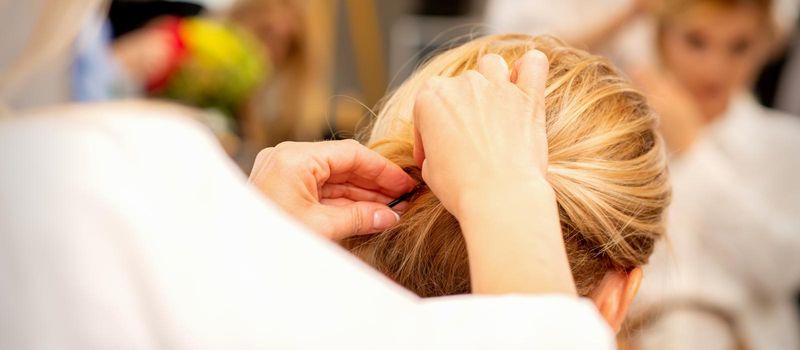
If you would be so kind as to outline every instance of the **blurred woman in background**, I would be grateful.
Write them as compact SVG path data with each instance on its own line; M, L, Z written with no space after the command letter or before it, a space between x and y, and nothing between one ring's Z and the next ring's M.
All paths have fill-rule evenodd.
M656 248L635 312L663 311L636 343L643 349L730 349L733 341L730 327L754 349L797 349L800 345L794 296L800 286L800 187L796 175L800 169L800 120L759 105L748 91L760 68L769 56L776 39L776 28L772 15L772 0L669 0L663 1L657 14L657 44L660 60L659 68L634 68L632 74L661 116L661 130L674 156L671 164L675 193L669 224L670 243ZM707 305L703 310L716 309L726 312L732 322L727 327L720 317L697 309L667 310L676 303Z

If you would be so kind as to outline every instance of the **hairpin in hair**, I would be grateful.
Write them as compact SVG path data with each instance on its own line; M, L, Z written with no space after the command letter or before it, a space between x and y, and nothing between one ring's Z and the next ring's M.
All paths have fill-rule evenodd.
M407 200L409 199L417 193L421 188L425 186L425 183L421 183L416 186L410 191L402 195L388 204L386 205L390 208L392 208L396 206L402 202Z

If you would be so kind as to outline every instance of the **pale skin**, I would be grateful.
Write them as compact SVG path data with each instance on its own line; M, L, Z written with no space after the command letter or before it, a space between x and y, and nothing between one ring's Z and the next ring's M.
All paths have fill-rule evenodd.
M661 117L661 131L672 153L679 156L687 151L699 138L704 128L724 116L730 103L736 95L748 89L759 69L763 65L774 42L766 29L769 25L758 8L750 5L740 5L720 8L711 6L695 5L664 26L664 31L660 41L663 69L652 67L634 67L630 73L634 81L648 96L651 104Z
M393 226L399 219L399 215L385 204L413 189L417 183L398 166L354 140L313 143L300 143L284 142L275 147L264 149L258 154L249 180L285 210L315 231L332 240L339 240L353 235L375 233Z
M474 294L576 294L561 232L554 192L545 179L547 164L547 141L544 126L544 84L548 69L547 57L535 50L523 56L510 70L503 59L495 54L481 58L478 69L453 78L437 78L430 81L417 97L414 112L416 135L414 159L421 164L423 179L444 205L459 221L467 244ZM358 234L378 232L396 223L397 219L384 204L413 188L417 184L398 167L376 153L351 140L317 143L288 143L264 150L257 159L250 181L275 202L316 232L335 240ZM641 279L641 270L635 269L630 272L609 272L590 296L611 326L618 330Z

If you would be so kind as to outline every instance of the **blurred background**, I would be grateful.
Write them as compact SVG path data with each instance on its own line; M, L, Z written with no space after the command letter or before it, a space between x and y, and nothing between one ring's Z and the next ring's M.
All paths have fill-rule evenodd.
M210 0L165 1L111 0L106 16L99 16L85 25L70 55L61 57L44 71L39 71L8 99L12 110L72 101L97 101L141 97L168 99L209 111L205 121L217 134L230 154L247 171L257 150L288 140L312 140L353 137L358 126L368 124L370 111L393 85L402 82L425 57L442 45L451 45L454 39L485 32L482 18L486 5L484 1L262 0ZM35 11L7 1L2 10L2 20L34 22ZM0 38L3 47L21 48L27 40L26 33ZM14 57L1 57L0 63L7 63Z
M582 38L583 33L599 32L610 44L597 51L610 56L620 65L633 61L653 61L644 17L630 14L632 8L648 1L613 0L595 1L437 0L384 1L364 0L188 0L183 1L111 0L107 14L86 23L70 55L64 55L34 76L8 100L11 108L24 108L73 101L97 101L137 97L167 98L209 111L207 123L216 131L224 145L246 171L256 150L284 141L352 137L359 127L369 123L369 111L390 89L403 81L427 57L441 49L485 33L506 32L550 33L568 39L574 46L595 49L597 38ZM798 71L796 22L797 8L794 0L784 0L776 7L784 37L752 87L762 104L799 114L800 104L789 91L794 81L786 77ZM10 22L33 21L36 11L6 1L1 19ZM0 38L2 48L0 63L7 63L14 57L4 57L25 44L27 32Z
M740 290L748 294L738 306L718 308L695 298L678 304L722 320L736 334L746 334L752 349L800 349L797 309L800 278L800 183L795 179L800 169L800 76L800 5L797 0L370 0L113 0L99 13L81 25L78 37L66 52L40 66L13 90L5 91L7 108L17 110L74 102L96 102L137 98L168 100L198 109L199 121L208 126L244 172L248 172L258 151L285 141L307 141L354 137L369 123L382 98L434 53L483 34L511 32L557 35L575 46L606 56L646 94L662 119L661 130L672 151L676 196L671 231L679 250L683 232L710 237L693 248L700 253L680 263L692 267L716 264L733 270L721 273L734 282L708 288L711 299L724 299ZM32 24L41 21L39 7L58 1L39 1L35 7L20 1L0 1L0 22L21 30L0 37L0 67L10 67L17 53L31 40ZM687 150L699 140L716 145L716 156L690 156ZM741 114L758 115L758 122L736 122ZM694 279L694 289L708 287ZM710 172L702 168L720 161ZM703 255L707 253L717 257L712 262ZM662 295L656 300L675 302ZM655 295L644 286L644 295Z

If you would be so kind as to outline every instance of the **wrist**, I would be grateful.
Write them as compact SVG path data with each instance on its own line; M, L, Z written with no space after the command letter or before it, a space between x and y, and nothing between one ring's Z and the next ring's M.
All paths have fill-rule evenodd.
M496 212L506 212L509 206L520 207L526 207L531 206L535 207L553 205L555 208L555 194L549 183L543 179L529 179L516 181L510 179L484 182L479 185L463 190L460 195L454 215L459 221L490 215Z
M548 183L541 181L514 185L507 183L491 186L487 186L485 190L466 191L461 198L460 208L456 218L461 226L465 241L468 245L473 244L482 245L510 232L524 232L527 236L529 231L534 231L540 238L555 242L563 242L560 229L560 224L557 204L554 191ZM488 232L485 228L492 228ZM525 228L523 231L517 228Z
M561 231L557 205L554 192L547 182L542 181L509 186L503 185L491 187L491 192L469 191L465 195L462 210L457 217L463 233L469 256L473 293L488 294L521 293L563 293L574 295L575 289Z

